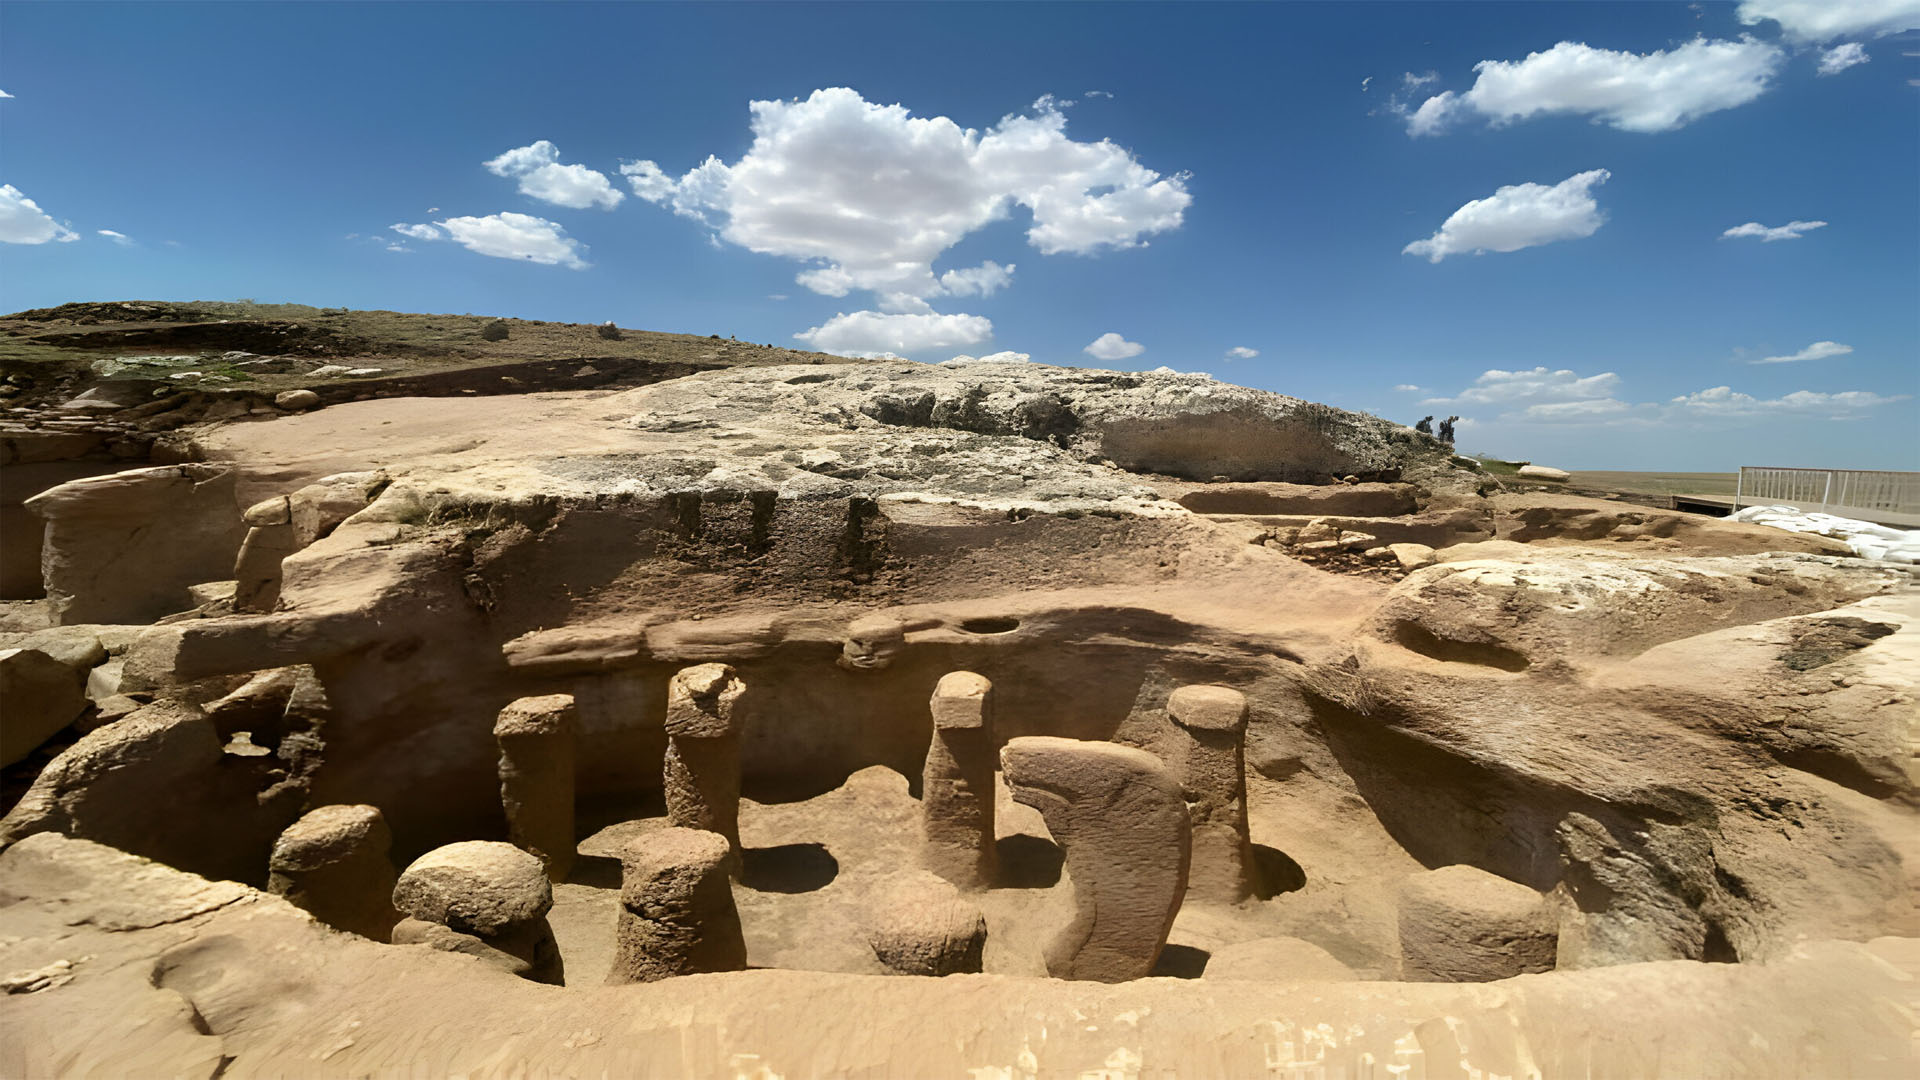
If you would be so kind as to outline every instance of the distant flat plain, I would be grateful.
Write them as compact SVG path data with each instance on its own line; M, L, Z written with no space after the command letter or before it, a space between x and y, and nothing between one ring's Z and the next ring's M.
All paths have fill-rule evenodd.
M1733 472L1667 472L1589 471L1574 471L1570 483L1575 486L1628 494L1657 495L1686 494L1731 496L1735 493L1738 474Z

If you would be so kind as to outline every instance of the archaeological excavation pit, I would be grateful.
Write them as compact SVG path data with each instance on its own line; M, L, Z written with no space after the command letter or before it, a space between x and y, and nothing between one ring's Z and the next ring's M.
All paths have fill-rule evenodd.
M1813 537L1590 500L1508 491L1435 439L1378 419L1190 376L985 364L825 361L732 365L621 388L362 400L215 415L171 436L176 461L67 479L24 501L43 523L42 598L6 604L7 814L0 822L0 953L8 980L0 1073L758 1075L1366 1075L1638 1075L1734 1061L1746 1075L1892 1074L1907 1036L1881 1001L1915 957L1914 667L1920 600L1912 573Z

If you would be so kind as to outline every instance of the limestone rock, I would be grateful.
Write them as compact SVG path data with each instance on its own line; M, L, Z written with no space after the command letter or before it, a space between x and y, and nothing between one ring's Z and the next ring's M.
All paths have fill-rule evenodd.
M36 649L0 649L0 700L5 702L5 722L0 724L0 765L10 765L25 758L49 738L79 717L87 705L82 679L71 667Z
M543 919L552 906L552 890L540 860L510 844L487 841L467 841L439 847L415 860L399 877L393 893L393 905L408 916L491 938L518 926Z
M53 627L4 640L4 647L38 650L76 672L81 674L105 661L109 655L100 635L102 626L73 625Z
M1217 685L1190 685L1177 688L1168 699L1167 714L1180 733L1169 741L1167 765L1183 791L1192 829L1192 855L1187 894L1191 898L1224 903L1238 903L1254 894L1252 851L1247 814L1244 745L1249 703L1240 691Z
M922 770L922 821L924 865L937 876L963 889L992 888L997 872L994 815L994 739L991 720L992 685L985 677L965 671L947 673L937 684L930 703L934 729Z
M1387 550L1403 569L1411 571L1422 569L1435 563L1435 550L1428 545L1413 543L1399 543L1387 545Z
M1528 973L1551 971L1555 965L1558 931L1553 913L1540 893L1472 866L1452 865L1412 877L1400 889L1399 925L1405 978L1421 981L1491 981Z
M937 976L980 971L987 930L984 914L952 884L928 871L899 874L877 890L869 909L869 942L877 958L891 974Z
M1564 470L1550 467L1529 464L1518 468L1517 475L1522 478L1555 481L1567 481L1572 474Z
M551 881L564 881L575 859L575 704L572 695L557 694L516 699L499 714L493 732L500 747L499 771L502 803L509 825L509 837L512 843L541 859Z
M723 664L704 664L680 670L669 681L665 726L668 737L664 774L665 799L670 825L719 833L739 852L738 813L740 782L739 751L744 719L738 704L746 688L731 667Z
M1358 981L1360 977L1347 965L1320 946L1296 937L1275 937L1241 942L1213 950L1202 976L1206 980L1271 983Z
M229 576L242 537L232 469L216 466L191 464L133 470L71 481L30 497L24 505L47 521L42 566L50 609L57 624L96 622L143 623L189 607L188 587Z
M735 871L736 855L725 837L712 832L672 827L644 834L621 850L622 882L616 929L617 955L608 979L610 983L646 982L680 975L743 969L746 965L746 947L731 891L730 876Z
M1073 879L1076 915L1047 948L1047 969L1055 978L1118 982L1147 976L1158 958L1185 893L1190 859L1191 827L1180 787L1157 757L1138 749L1048 736L1024 736L1008 741L1001 753L1003 769L1016 801L1040 810L1054 838L1065 850L1067 872Z
M397 876L388 858L391 834L378 808L366 805L328 805L310 811L278 837L271 856L269 891L304 909L328 925L378 941L388 941L399 916L391 902Z
M312 390L304 389L292 389L275 394L274 403L279 408L290 410L309 410L317 407L322 403L319 395Z

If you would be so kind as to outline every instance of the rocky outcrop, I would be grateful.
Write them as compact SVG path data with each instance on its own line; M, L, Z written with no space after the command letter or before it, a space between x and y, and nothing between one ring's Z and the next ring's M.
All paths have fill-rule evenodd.
M5 701L6 720L0 727L0 765L11 765L25 758L56 733L75 721L86 708L85 675L38 649L0 649L0 699Z
M180 465L134 470L72 481L35 495L24 505L47 522L41 566L54 623L145 622L191 607L186 589L197 583L228 578L242 538L232 469L205 465Z
M1399 931L1405 979L1424 981L1490 981L1552 970L1556 960L1558 927L1545 898L1533 890L1473 867L1456 865L1438 869L1407 879L1399 894Z

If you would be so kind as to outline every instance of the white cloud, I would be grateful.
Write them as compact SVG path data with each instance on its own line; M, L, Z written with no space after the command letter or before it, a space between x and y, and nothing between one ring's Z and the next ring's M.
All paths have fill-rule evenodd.
M1412 393L1419 392L1423 392L1423 388L1414 384L1406 384L1396 384L1393 389L1398 392L1407 392Z
M12 185L0 185L0 242L19 244L42 244L50 241L71 242L79 239L79 234L55 221L33 201Z
M1089 98L1098 97L1110 99L1114 97L1113 93L1105 90L1094 89L1083 91L1083 97Z
M1827 359L1850 354L1855 350L1851 346L1831 341L1817 341L1791 355L1774 356L1748 361L1754 364L1777 364Z
M504 212L482 217L454 217L437 223L454 241L479 254L528 261L545 265L561 265L582 270L588 265L581 257L582 245L566 236L564 229L556 223L534 216L511 212Z
M1225 357L1230 360L1256 358L1259 354L1259 350L1243 346L1237 346L1226 350Z
M1722 238L1734 238L1757 237L1763 242L1771 242L1801 238L1804 233L1828 226L1826 221L1802 221L1796 220L1782 226L1768 227L1758 222L1749 222L1725 230L1722 234Z
M136 246L136 242L127 235L111 229L100 229L95 232L100 236L108 239L121 246Z
M1598 169L1577 174L1551 187L1533 183L1501 187L1492 196L1468 202L1452 214L1432 237L1407 244L1402 253L1422 255L1435 264L1448 256L1468 253L1509 252L1561 240L1587 237L1597 231L1603 220L1590 189L1610 178L1608 170Z
M1119 333L1109 332L1101 335L1082 350L1097 359L1110 362L1129 358L1139 355L1145 351L1145 346L1139 343L1127 341Z
M610 211L625 198L602 173L578 164L566 165L558 163L559 151L552 142L539 140L527 146L512 149L483 164L488 170L499 176L517 179L520 193L557 206L579 209L597 205Z
M400 242L396 242L387 244L385 249L390 252L401 253L413 253L413 249Z
M768 299L776 301L784 301L790 298L787 294L776 293L774 294L769 294Z
M1870 58L1867 53L1863 44L1856 42L1846 42L1822 52L1818 65L1817 73L1822 76L1830 76L1855 66L1869 62Z
M1700 422L1717 418L1775 416L1847 418L1867 409L1908 399L1906 395L1886 396L1866 391L1823 392L1800 391L1775 399L1759 399L1723 386L1675 397L1664 403L1628 401L1619 396L1620 377L1612 371L1584 377L1569 369L1550 370L1544 366L1525 371L1489 370L1455 397L1428 399L1422 405L1497 413L1499 420L1511 424L1635 426ZM1474 420L1470 417L1458 422L1463 427Z
M1010 285L1015 268L1013 263L1003 267L992 260L985 260L978 267L950 270L940 276L940 285L946 294L955 296L976 295L986 297Z
M977 357L966 355L957 355L946 361L940 361L941 364L995 363L1031 363L1031 354L1012 351L1002 351Z
M1920 27L1920 0L1742 0L1736 12L1744 25L1754 25L1764 20L1777 21L1784 37L1799 43L1822 43L1839 37L1880 36Z
M1402 81L1403 87L1410 90L1416 90L1439 81L1440 77L1438 73L1432 70L1422 73L1407 72L1403 74Z
M3 90L0 90L0 99L11 99L15 96Z
M1469 387L1453 397L1427 399L1421 404L1442 406L1461 405L1522 405L1606 399L1618 389L1620 377L1611 371L1584 377L1568 369L1551 370L1543 365L1529 370L1517 371L1494 369L1486 371Z
M1777 46L1747 38L1736 41L1697 39L1668 50L1644 55L1596 48L1568 40L1518 61L1485 60L1475 65L1476 81L1465 93L1445 92L1427 99L1417 109L1399 108L1413 136L1436 134L1472 111L1499 125L1546 114L1589 115L1622 131L1655 132L1676 129L1704 115L1748 103L1763 94L1785 54Z
M987 340L992 336L992 322L985 317L966 314L945 315L928 313L884 314L873 310L838 314L821 325L793 336L818 350L842 355L871 356L886 354L907 355L924 350L971 346Z
M1696 416L1732 417L1789 414L1825 416L1834 419L1843 419L1866 409L1907 400L1911 395L1886 396L1866 391L1846 391L1830 393L1801 390L1773 399L1761 399L1720 386L1673 398L1670 403L1675 411Z
M730 165L713 156L675 181L650 160L627 163L620 168L639 197L717 227L720 238L755 252L814 262L796 281L830 297L861 289L893 300L885 306L910 309L905 299L986 293L1007 283L983 267L936 276L932 264L964 237L1022 206L1032 213L1027 241L1043 254L1085 254L1140 245L1151 234L1179 227L1190 200L1183 175L1167 176L1141 166L1130 152L1109 141L1082 142L1067 138L1060 104L1044 97L1028 115L1008 116L982 134L945 117L915 118L905 106L872 104L851 89L830 87L799 100L750 102L752 143L745 156Z
M392 224L389 229L408 237L421 240L439 240L444 236L439 229L430 224Z

